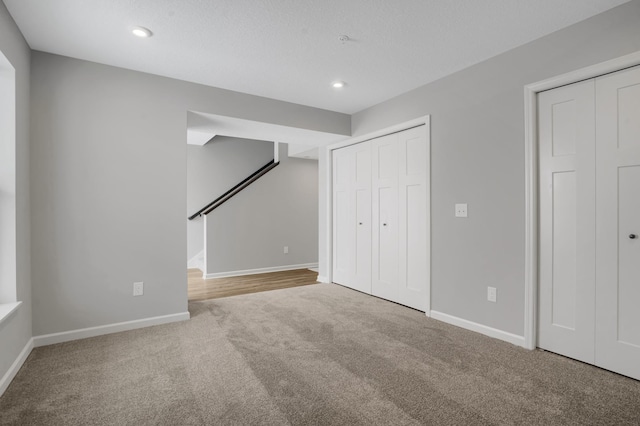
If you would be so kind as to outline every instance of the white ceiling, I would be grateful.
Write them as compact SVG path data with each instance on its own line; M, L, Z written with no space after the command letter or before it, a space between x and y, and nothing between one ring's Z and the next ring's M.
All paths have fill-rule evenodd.
M287 101L351 114L621 4L627 0L282 0L3 0L33 49ZM131 36L131 29L138 25L150 28L155 34L148 40ZM331 88L330 81L342 79L349 84L339 92ZM347 34L352 40L343 44L337 38Z

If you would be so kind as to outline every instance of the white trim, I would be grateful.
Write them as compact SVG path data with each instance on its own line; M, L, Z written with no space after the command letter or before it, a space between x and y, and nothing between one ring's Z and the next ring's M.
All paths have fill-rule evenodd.
M16 72L14 67L6 56L0 51L0 152L3 152L0 156L0 187L2 191L2 203L0 203L0 270L0 303L13 303L18 301L17 270L17 206L16 187L17 170L16 155L18 142L16 129L17 105Z
M9 386L12 381L15 377L26 360L34 347L34 342L32 337L27 343L23 349L5 374L0 381L0 396L2 396Z
M431 217L431 141L431 128L430 117L428 114L424 119L427 148L426 152L427 156L426 197L426 240L426 266L428 273L426 279L427 283L425 308L425 312L431 312L431 247L432 233L431 226L432 222Z
M525 118L525 274L524 305L524 328L525 348L533 350L536 346L537 322L537 294L538 272L538 170L537 147L537 94L525 87L524 104L525 117L529 117L530 119Z
M326 276L324 276L318 275L317 280L318 282L325 283L331 283L331 280Z
M325 146L326 153L325 156L325 174L324 178L325 183L325 228L325 267L323 279L321 281L319 276L317 280L326 283L331 283L333 275L333 205L332 207L333 195L332 180L333 172L332 168L333 162L332 150Z
M524 346L525 342L525 338L521 336L490 327L454 316L433 310L430 313L431 318L459 327L486 335L490 337L505 341L518 346Z
M533 349L537 346L537 313L538 275L538 206L537 133L537 93L547 90L614 72L640 64L640 51L620 57L535 83L524 86L525 133L525 267L524 344L524 348Z
M5 320L9 318L13 312L15 312L22 303L21 301L17 301L19 302L6 303L0 304L0 324L2 324Z
M34 347L38 347L76 340L142 328L152 326L182 321L190 319L190 313L187 312L168 315L153 317L130 321L99 326L50 334L33 337L33 343Z
M394 125L378 130L369 133L332 144L327 147L330 151L376 138L398 132L429 123L430 115L426 115L411 120ZM330 156L328 160L332 160Z
M203 278L206 278L207 274L208 256L208 246L207 242L208 240L207 221L208 215L204 215L203 233L204 243L204 250L203 248L204 253L202 266Z
M286 271L300 269L304 269L317 268L319 263L308 263L306 264L288 265L272 267L259 268L253 269L232 271L212 273L206 275L205 277L206 279L217 278L222 278L240 276L258 274L274 272Z
M574 83L580 81L597 77L606 74L618 71L622 69L640 65L640 51L638 51L621 57L590 66L528 85L524 87L535 93Z
M426 125L426 133L428 148L428 159L429 157L427 184L427 222L428 241L426 262L429 273L427 277L427 300L425 310L429 313L431 304L430 293L431 295L431 136L430 115L426 115L405 122L394 125L340 142L330 145L326 147L327 153L326 157L327 161L325 180L327 182L325 194L326 199L325 216L326 241L325 256L327 267L325 272L327 276L322 276L323 281L318 276L318 281L324 282L328 283L332 282L333 264L332 266L333 252L333 243L332 239L333 231L333 212L332 197L333 193L332 170L332 151L344 147L379 137L398 132L422 125Z

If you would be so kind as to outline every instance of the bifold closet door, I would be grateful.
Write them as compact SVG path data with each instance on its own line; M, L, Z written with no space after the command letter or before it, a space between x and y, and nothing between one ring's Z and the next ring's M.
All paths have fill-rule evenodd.
M596 209L597 248L596 277L596 365L633 377L640 380L640 66L604 76L596 79L596 168L597 180L596 197L598 201Z
M543 348L635 378L640 380L640 67L635 67L539 94L540 229L539 324L538 345Z
M428 303L427 284L428 230L427 226L428 168L429 160L426 139L426 125L372 140L373 169L372 192L373 220L373 261L372 294L425 312Z
M591 80L540 93L538 97L539 143L540 250L539 267L539 333L538 346L588 363L594 363L595 247L595 123L594 82Z
M428 247L428 174L429 154L426 141L426 126L421 126L398 133L398 256L399 260L398 293L397 302L423 311L427 309L428 300L427 289L427 278L431 272L427 269Z
M398 301L399 288L398 281L399 254L398 187L398 134L396 133L372 140L373 165L372 170L372 209L373 233L372 250L373 254L372 287L372 294L393 301Z
M424 311L428 305L428 183L429 157L426 126L419 127L385 136L333 151L333 281L340 284Z
M332 151L333 219L333 256L332 263L333 267L332 276L332 281L349 287L352 280L353 252L352 248L354 243L353 220L350 205L350 196L351 178L353 163L353 152L347 148Z
M354 264L355 268L353 281L354 283L353 288L362 292L371 293L371 270L372 266L371 251L372 229L371 194L371 148L369 143L361 143L353 146L355 160L355 173L352 192L353 208L355 211L355 243Z
M362 143L333 151L333 281L366 293L371 293L371 149L369 143Z

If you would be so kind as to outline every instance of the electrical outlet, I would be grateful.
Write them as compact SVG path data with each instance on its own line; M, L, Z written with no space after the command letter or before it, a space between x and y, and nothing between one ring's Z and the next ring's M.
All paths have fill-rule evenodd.
M465 203L463 204L455 204L455 217L467 217L467 204Z
M133 285L133 296L142 296L144 291L144 283L142 282L134 282Z
M285 253L283 254L288 254L289 252L289 248L288 246L284 246L283 252Z
M487 298L488 301L493 302L497 302L497 289L494 287L488 287Z

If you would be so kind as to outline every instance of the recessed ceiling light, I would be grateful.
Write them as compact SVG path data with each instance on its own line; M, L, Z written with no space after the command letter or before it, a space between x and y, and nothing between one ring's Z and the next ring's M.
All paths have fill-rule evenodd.
M345 86L345 82L341 81L335 81L332 83L332 87L338 89L343 88Z
M152 36L152 32L148 29L143 27L137 27L132 30L132 32L135 36L143 38L147 38Z

